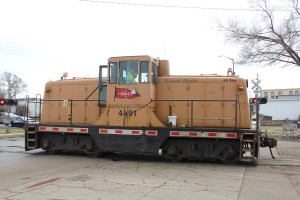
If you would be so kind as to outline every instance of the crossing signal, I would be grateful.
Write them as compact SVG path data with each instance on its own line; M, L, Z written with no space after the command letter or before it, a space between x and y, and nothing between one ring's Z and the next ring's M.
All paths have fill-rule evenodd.
M0 105L17 106L16 105L18 104L18 100L16 99L0 99Z
M0 105L6 105L6 99L0 99Z
M260 104L266 104L268 100L266 99L268 98L263 97L261 98L250 98L249 102L251 103L249 104L257 104L255 103Z

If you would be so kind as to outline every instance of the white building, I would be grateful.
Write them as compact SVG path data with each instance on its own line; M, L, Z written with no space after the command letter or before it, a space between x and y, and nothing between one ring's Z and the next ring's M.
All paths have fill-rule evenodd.
M39 117L40 113L40 103L39 99L33 98L29 98L28 101L28 105L27 104L27 99L25 98L22 98L18 99L18 105L23 106L28 106L28 112L28 116L31 117L35 118Z
M285 89L265 89L261 90L260 95L260 96L265 97L266 97L270 100L271 99L276 99L281 96L290 96L288 97L299 96L300 94L300 88L289 88Z
M264 115L271 116L272 116L272 120L283 120L287 119L292 120L298 120L300 113L300 100L290 99L271 99L273 100L268 100L268 103L266 104L261 104L260 107L260 113Z
M277 89L261 90L261 96L266 97L268 98L268 102L269 103L260 105L260 113L264 115L271 116L272 116L272 120L286 120L284 119L293 120L298 120L300 115L300 98L299 93L300 89L298 88L293 88L291 89Z

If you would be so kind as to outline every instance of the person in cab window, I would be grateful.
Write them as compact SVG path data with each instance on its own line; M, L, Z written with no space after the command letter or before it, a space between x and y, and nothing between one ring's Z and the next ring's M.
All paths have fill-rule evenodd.
M137 80L136 82L137 76L137 69L136 69L133 67L131 67L128 73L126 78L127 82L127 84L137 84Z

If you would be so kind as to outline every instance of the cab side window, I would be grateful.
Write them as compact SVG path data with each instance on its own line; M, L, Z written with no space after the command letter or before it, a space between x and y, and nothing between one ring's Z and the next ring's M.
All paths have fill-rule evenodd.
M140 64L140 79L141 77L140 81L141 83L145 83L149 82L148 77L148 61L141 61Z
M117 82L117 63L110 63L109 75L110 77L109 82L113 84L116 84Z
M152 63L152 71L151 78L152 76L151 80L152 78L152 83L155 84L156 83L157 71L157 67L155 63Z

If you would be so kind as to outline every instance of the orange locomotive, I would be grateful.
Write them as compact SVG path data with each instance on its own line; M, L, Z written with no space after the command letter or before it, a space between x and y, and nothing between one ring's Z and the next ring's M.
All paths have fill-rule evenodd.
M251 123L246 80L234 75L229 71L226 76L207 76L203 75L185 76L170 76L168 60L155 59L149 56L126 56L124 57L113 57L108 60L108 65L99 66L99 78L81 78L67 79L63 76L61 80L48 82L45 87L40 124L28 126L26 132L26 150L41 148L50 153L61 151L83 152L91 156L98 156L106 152L117 152L147 154L160 154L164 157L171 160L192 159L199 159L220 160L224 162L233 162L244 161L256 163L258 159L259 146L273 148L276 144L276 140L270 138L262 137L258 131L251 128Z

